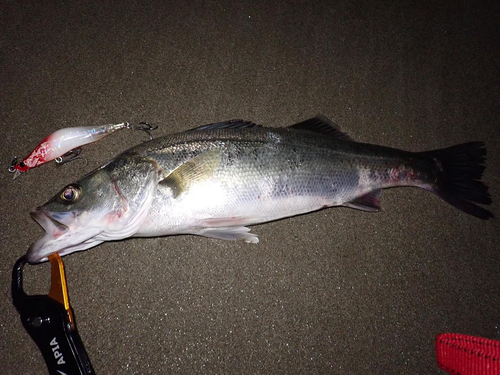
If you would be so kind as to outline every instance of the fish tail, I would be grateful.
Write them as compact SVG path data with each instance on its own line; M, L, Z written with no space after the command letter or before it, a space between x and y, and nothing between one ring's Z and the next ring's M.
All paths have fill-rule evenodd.
M475 204L477 203L487 205L491 204L492 200L488 192L488 188L484 183L480 181L485 167L484 163L486 159L486 149L483 142L470 142L443 149L433 151L425 152L426 155L433 158L437 167L437 173L435 181L431 189L434 193L450 204L459 209L478 218L485 219L494 218L494 215L488 210Z

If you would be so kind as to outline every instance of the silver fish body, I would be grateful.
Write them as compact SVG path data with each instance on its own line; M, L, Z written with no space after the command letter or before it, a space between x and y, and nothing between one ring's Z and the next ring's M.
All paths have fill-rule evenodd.
M455 146L444 150L416 153L380 146L355 142L341 132L324 117L317 117L287 128L265 128L237 120L206 126L156 139L131 148L76 183L69 185L32 215L45 229L47 234L32 245L28 252L28 260L33 263L46 260L53 251L63 255L92 247L104 241L117 240L133 236L140 237L191 234L229 240L242 239L255 244L259 239L247 226L305 213L332 206L345 206L370 211L378 211L381 189L398 186L418 186L434 192L450 203L466 212L484 219L494 216L488 211L472 202L487 204L491 202L485 185L478 181L484 168L484 146L479 142Z

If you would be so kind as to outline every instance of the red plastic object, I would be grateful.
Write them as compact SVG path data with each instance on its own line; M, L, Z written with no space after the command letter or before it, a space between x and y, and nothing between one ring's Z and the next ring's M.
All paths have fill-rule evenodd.
M438 366L442 369L453 375L500 375L500 341L485 338L453 333L443 333L436 336L436 350Z

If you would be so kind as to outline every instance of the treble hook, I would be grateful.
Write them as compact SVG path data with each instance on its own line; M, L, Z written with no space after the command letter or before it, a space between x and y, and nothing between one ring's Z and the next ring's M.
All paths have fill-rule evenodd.
M153 141L153 136L151 133L152 130L155 130L159 127L157 126L153 126L150 124L146 122L141 122L134 128L137 130L143 131L147 133L149 136L151 141L152 139Z
M85 167L88 163L88 160L84 157L79 155L82 151L82 147L78 147L70 151L55 159L56 165L56 166L60 166L78 159L81 159L85 161Z

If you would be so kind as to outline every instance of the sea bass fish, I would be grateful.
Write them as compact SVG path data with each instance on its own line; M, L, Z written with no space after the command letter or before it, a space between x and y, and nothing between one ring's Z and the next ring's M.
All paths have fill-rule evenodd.
M354 141L327 118L319 116L285 128L266 128L247 121L235 120L202 126L191 130L158 138L131 148L76 182L68 185L30 215L45 229L46 234L29 248L27 256L30 263L46 261L49 254L58 252L61 256L93 247L103 242L131 237L144 237L189 234L228 240L242 239L257 244L258 238L247 226L306 213L333 206L344 206L367 211L379 211L381 189L400 186L415 186L429 190L460 210L482 219L493 218L493 214L477 204L489 205L491 201L487 186L480 181L484 168L486 151L483 142L467 143L435 151L412 152Z

